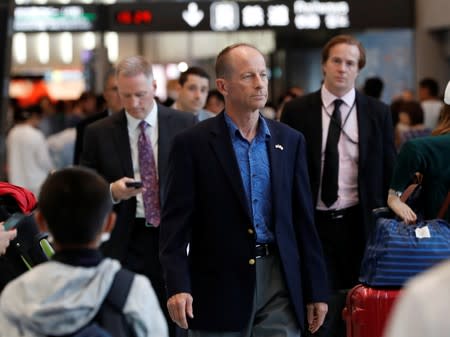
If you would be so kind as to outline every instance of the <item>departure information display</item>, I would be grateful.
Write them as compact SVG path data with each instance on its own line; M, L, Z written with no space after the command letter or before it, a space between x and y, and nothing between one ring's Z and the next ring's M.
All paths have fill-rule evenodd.
M167 31L230 31L267 29L288 32L318 30L385 28L409 28L414 26L414 2L410 0L379 0L370 2L358 0L336 1L302 0L288 1L284 0L262 1L209 1L173 2L169 1L151 2L118 3L109 5L53 5L17 6L15 10L14 23L14 30L26 32L49 31L93 31L98 30L124 32Z
M53 5L45 6L37 5L35 6L17 6L14 11L14 16L13 27L14 31L25 32L55 32L68 31L72 32L81 31L91 31L100 30L99 21L100 23L98 6L80 5Z
M302 0L290 1L226 1L204 1L177 3L162 2L123 4L119 4L109 7L109 21L107 25L116 31L189 31L193 30L222 31L254 30L267 29L289 31L296 31L324 29L328 30L348 28L362 29L373 28L414 27L414 6L411 0L380 0L370 2L358 0L338 1L306 1Z

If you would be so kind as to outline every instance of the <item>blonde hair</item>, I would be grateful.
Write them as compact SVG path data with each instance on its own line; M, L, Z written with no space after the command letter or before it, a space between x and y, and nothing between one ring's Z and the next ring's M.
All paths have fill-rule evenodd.
M127 77L134 76L141 74L145 75L147 79L151 80L153 79L152 64L143 57L144 56L131 56L126 58L119 62L116 68L116 76L122 75Z
M442 108L439 122L436 128L432 131L432 135L441 135L445 134L450 133L450 105L444 104L443 108Z

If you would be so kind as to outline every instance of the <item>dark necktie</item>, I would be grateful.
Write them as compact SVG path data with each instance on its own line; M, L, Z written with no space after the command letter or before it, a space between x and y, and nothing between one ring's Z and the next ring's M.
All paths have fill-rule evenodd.
M146 121L141 121L139 125L140 131L138 139L138 153L140 173L144 188L143 197L143 201L146 221L155 227L158 227L160 223L160 210L159 187L153 150L151 143L145 131L145 129L149 126Z
M329 207L337 200L338 194L338 184L339 162L339 155L338 146L341 130L341 114L339 109L343 101L337 98L334 102L334 110L332 115L330 121L325 151L325 155L322 179L322 200L327 207Z

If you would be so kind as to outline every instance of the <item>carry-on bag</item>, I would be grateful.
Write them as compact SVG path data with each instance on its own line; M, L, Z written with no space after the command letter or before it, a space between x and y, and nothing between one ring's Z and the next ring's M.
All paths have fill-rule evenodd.
M384 328L391 310L401 290L397 289L386 289L372 288L359 284L350 290L347 295L346 306L343 311L343 317L346 322L347 337L382 337Z
M440 218L446 213L450 199L450 191L438 214L438 219L419 221L415 224L407 224L395 218L377 216L375 229L368 241L364 256L362 261L359 281L367 286L376 287L401 287L409 279L419 273L450 257L450 224ZM379 208L373 213L380 213Z

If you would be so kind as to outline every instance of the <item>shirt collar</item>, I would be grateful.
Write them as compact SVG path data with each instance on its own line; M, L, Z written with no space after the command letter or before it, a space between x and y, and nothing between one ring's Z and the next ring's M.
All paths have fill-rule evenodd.
M355 89L353 88L344 95L342 97L338 97L333 94L323 85L322 84L321 93L322 102L325 108L329 109L329 108L333 109L334 101L337 99L341 99L348 107L352 106L355 100L356 92L355 94Z
M171 108L181 111L181 112L190 113L195 116L197 116L201 113L202 109L197 111L192 112L190 111L186 111L182 109L180 108L182 107L179 107L178 101L175 101L171 107Z
M153 128L153 127L157 126L157 121L158 107L156 102L154 99L152 109L149 114L148 114L144 120ZM131 131L135 131L139 126L140 121L141 123L141 119L138 119L132 116L125 110L126 118L127 118L128 128Z
M271 134L266 121L260 115L258 121L258 128L257 133L255 138L265 139L266 138L270 138ZM229 129L231 137L236 136L243 138L241 133L237 126L236 125L228 115L226 112L224 114L226 123Z
M91 267L98 265L102 261L103 257L100 251L96 249L82 248L77 248L75 249L66 249L56 252L52 259L56 261L74 266Z

